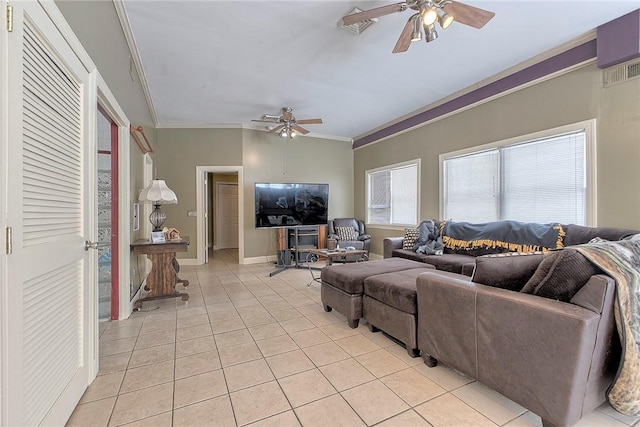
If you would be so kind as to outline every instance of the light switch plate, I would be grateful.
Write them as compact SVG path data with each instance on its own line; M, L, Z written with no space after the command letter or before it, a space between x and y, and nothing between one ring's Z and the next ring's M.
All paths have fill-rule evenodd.
M187 212L187 216L190 217L197 217L197 211L193 210L191 210Z
M139 214L139 204L134 202L132 211L133 219L133 229L134 231L138 231L140 227Z

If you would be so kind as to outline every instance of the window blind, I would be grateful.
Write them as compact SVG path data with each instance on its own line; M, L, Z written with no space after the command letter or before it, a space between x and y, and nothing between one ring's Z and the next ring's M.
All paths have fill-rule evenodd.
M367 222L371 224L417 224L418 186L418 164L413 164L394 167L367 173L368 195L368 211Z
M586 225L586 171L586 131L578 131L465 155L444 160L444 216L454 220L480 223L504 219L543 223L556 222Z
M498 150L490 150L454 158L445 161L445 219L451 219L459 221L476 222L490 222L498 219L499 154Z

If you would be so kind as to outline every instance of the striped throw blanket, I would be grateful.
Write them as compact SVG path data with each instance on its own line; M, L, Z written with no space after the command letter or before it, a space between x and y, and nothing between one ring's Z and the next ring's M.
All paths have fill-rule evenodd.
M607 397L612 407L623 414L630 416L640 416L640 233L627 240L611 242L601 240L582 245L576 246L579 251L616 281L616 303L614 311L616 324L622 347L622 358L615 378L607 393Z

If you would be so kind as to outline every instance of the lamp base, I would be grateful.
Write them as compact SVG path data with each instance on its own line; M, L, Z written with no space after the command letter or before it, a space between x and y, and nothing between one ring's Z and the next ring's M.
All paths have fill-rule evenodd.
M162 231L162 226L166 218L166 214L160 209L160 205L154 203L155 209L151 213L149 217L150 222L154 227L153 232Z

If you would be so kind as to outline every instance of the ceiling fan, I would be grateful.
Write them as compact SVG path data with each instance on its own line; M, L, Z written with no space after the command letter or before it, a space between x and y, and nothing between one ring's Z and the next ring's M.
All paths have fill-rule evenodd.
M282 114L276 115L265 114L261 120L251 120L255 122L274 123L278 125L269 130L269 133L275 133L284 138L288 137L292 138L297 134L307 134L309 131L298 125L303 124L323 124L322 119L318 118L314 119L301 119L299 120L294 117L292 113L292 108L288 107L284 107L282 110Z
M436 21L444 29L448 28L454 20L463 24L480 29L495 16L495 13L452 0L412 0L380 7L357 13L348 14L342 18L343 25L347 26L377 18L386 15L411 9L417 12L410 17L405 26L392 52L396 53L408 51L411 42L422 40L422 31L424 31L426 42L434 41L438 36L435 27Z

